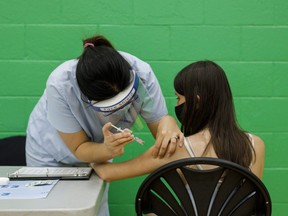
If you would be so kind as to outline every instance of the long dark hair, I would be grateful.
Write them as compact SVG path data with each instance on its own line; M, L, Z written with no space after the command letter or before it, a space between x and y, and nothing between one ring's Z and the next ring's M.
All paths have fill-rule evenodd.
M185 136L192 135L199 132L207 127L211 135L211 139L208 145L212 145L218 157L224 159L237 163L245 167L249 167L252 160L252 149L250 140L246 132L244 131L238 126L235 114L232 93L227 78L223 69L214 62L206 60L207 61L199 61L191 64L182 69L176 76L174 82L174 87L176 92L184 96L186 101L183 114L182 128Z
M84 51L83 52L79 59L76 70L76 76L79 87L81 91L88 99L93 100L99 101L111 98L123 90L129 85L130 79L130 73L131 67L127 61L115 50L110 41L103 36L99 35L83 40Z

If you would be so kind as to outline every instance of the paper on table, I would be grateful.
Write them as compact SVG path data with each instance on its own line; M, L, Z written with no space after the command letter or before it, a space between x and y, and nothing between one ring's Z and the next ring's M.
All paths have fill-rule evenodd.
M12 181L7 185L1 185L0 188L0 199L33 199L46 198L49 193L59 180L55 179L57 180L44 180L40 181L36 180L30 180Z

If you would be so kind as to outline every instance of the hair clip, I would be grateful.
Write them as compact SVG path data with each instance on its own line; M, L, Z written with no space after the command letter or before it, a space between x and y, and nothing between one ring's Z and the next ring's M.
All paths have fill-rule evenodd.
M84 48L90 47L88 46L94 47L94 44L92 43L86 43L84 44Z

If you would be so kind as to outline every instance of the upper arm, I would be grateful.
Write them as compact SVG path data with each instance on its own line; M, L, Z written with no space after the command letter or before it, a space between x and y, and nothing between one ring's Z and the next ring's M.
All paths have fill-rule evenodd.
M254 148L256 156L254 159L253 163L251 167L251 171L261 179L262 179L264 167L265 155L265 145L262 139L261 139L257 136L253 135L254 143Z

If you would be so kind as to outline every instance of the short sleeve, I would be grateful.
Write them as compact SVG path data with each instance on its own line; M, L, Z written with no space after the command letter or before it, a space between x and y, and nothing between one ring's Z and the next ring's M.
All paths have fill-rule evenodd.
M148 66L149 68L149 72L145 74L144 79L142 77L142 82L143 82L146 89L147 96L148 98L144 104L142 108L141 115L146 121L148 123L152 123L159 120L160 119L164 116L168 114L168 113L165 100L163 95L159 84L157 79L150 66Z
M48 108L47 117L52 126L59 131L66 133L73 133L77 132L81 130L81 127L79 123L71 111L67 102L66 98L61 93L60 89L58 89L53 85L49 84L46 86L47 102Z

